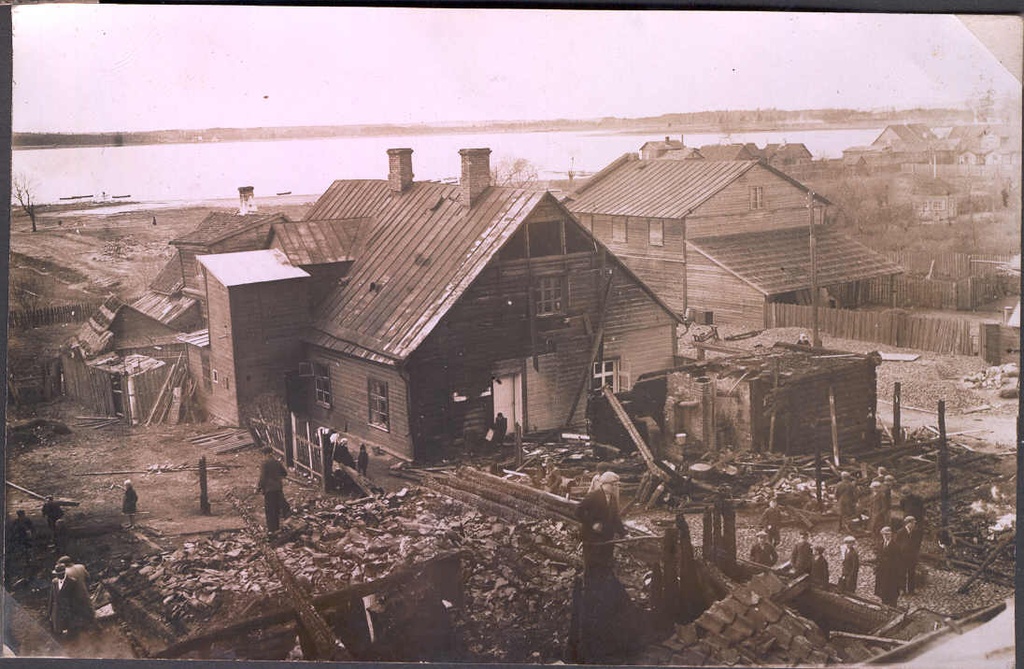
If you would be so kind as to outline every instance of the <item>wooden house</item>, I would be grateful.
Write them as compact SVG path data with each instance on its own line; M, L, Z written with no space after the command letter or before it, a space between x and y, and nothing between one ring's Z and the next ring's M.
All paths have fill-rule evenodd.
M760 151L752 144L745 144L735 143L733 144L719 144L707 145L700 147L699 152L704 159L711 161L745 161L758 160L761 156Z
M847 306L859 283L875 277L899 273L902 269L822 223L829 202L782 172L760 161L700 161L642 160L628 154L606 167L563 201L579 220L677 313L710 312L715 322L744 323L760 328L764 323L767 302L802 302L811 294L809 225L813 221L819 242L819 285L843 296Z
M761 154L762 159L771 166L776 168L799 167L810 165L813 159L812 154L803 143L788 143L776 144L768 143Z
M668 307L601 243L592 237L550 193L490 185L489 149L462 149L462 172L458 185L413 181L411 149L391 149L389 179L335 181L309 212L309 220L365 220L360 249L347 276L318 304L306 342L306 403L296 421L298 435L326 425L405 459L427 461L439 458L447 445L479 443L499 411L507 418L510 432L519 423L526 433L561 427L582 420L588 387L609 384L628 388L632 376L673 364L677 319Z

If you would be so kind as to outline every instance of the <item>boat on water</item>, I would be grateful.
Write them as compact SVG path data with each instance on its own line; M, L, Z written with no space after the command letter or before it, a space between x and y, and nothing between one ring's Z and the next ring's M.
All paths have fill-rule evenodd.
M278 196L283 196L290 195L293 193L290 191L287 191L283 192L279 192L275 194Z
M60 197L59 200L64 201L78 200L91 198L95 197L91 194L88 195L80 195L74 196Z
M110 197L113 199L126 199L131 197L130 193L129 195L116 195Z

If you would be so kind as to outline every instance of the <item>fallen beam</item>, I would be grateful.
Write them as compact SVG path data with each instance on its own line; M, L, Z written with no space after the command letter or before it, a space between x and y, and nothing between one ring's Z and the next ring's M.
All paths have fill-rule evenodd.
M903 645L909 641L893 638L839 631L832 631L829 635L830 638L847 638L878 643L897 645Z
M1015 540L1016 531L1008 532L987 555L974 573L970 577L967 581L957 588L956 593L961 594L966 593L970 587L982 574L988 566L1009 544Z
M616 417L625 429L645 461L650 472L662 481L670 485L674 478L657 464L653 454L641 436L618 399L609 387L605 386L602 391L614 413Z
M26 494L37 499L46 500L47 496L30 490L20 486L10 481L5 481L7 486L11 487L25 493ZM80 506L79 502L63 500L59 500L58 503L61 506Z

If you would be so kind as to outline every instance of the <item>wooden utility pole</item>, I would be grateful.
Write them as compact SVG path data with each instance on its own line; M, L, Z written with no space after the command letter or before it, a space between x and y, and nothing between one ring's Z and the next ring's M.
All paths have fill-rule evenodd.
M822 455L821 450L821 440L819 436L820 429L813 430L815 446L815 468L816 490L816 495L818 506L819 512L822 505L822 472L821 459Z
M211 515L211 508L208 495L207 465L205 456L201 456L198 466L199 468L200 504L200 510L202 515Z
M834 465L838 468L840 465L840 450L838 438L837 419L834 388L830 384L829 389L830 420L831 428L831 440L833 452Z
M522 443L523 429L519 422L514 422L514 441L516 453L516 459L515 459L517 470L523 466L524 459L523 454L523 447Z
M948 445L946 436L945 413L945 401L941 399L938 403L939 450L940 497L941 511L941 528L944 530L948 528L949 518L949 475L948 468L949 460Z
M817 348L822 346L819 329L818 311L819 303L819 291L817 279L816 236L814 218L814 195L813 191L808 191L809 233L810 265L812 308L812 345Z
M895 447L901 445L903 440L902 436L901 417L901 382L894 382L893 403L893 426L892 435Z

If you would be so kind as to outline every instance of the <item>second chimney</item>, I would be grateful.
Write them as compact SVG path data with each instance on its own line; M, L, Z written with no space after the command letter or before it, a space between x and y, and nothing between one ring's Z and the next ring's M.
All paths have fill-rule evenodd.
M410 148L393 148L386 151L389 157L389 174L388 178L390 190L396 193L401 193L413 184L412 156L413 150Z
M244 186L238 188L240 203L239 212L240 216L259 211L254 198L254 186Z
M489 162L489 155L492 151L488 148L477 148L475 149L461 149L459 153L461 157L461 166L460 193L463 205L470 208L491 184L491 178Z

